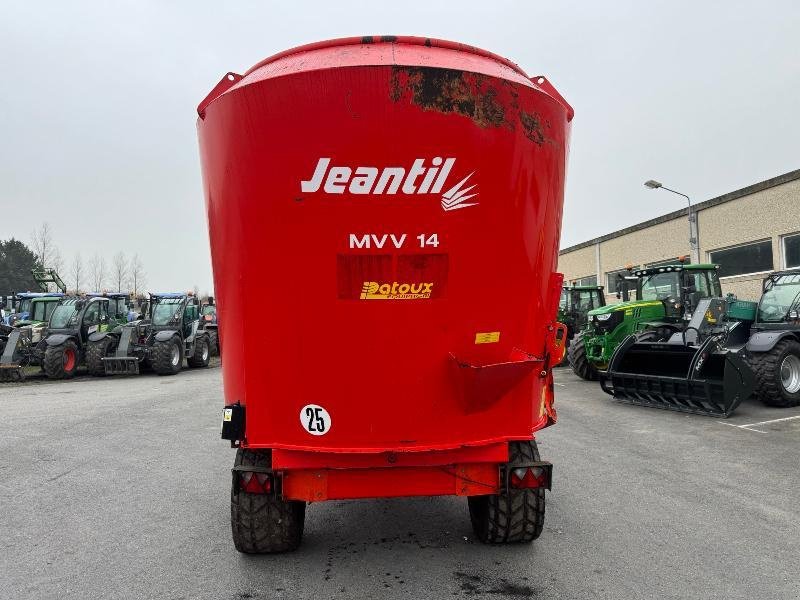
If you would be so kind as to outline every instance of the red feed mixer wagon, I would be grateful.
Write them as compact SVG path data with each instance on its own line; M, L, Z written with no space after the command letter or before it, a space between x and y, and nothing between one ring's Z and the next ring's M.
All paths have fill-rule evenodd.
M574 111L544 77L529 78L518 66L491 53L461 44L426 38L385 36L333 40L296 48L264 60L242 75L228 73L198 107L200 148L222 342L225 403L221 435L237 448L232 480L232 528L236 549L250 553L288 551L300 545L307 503L326 500L431 495L466 495L475 534L486 543L529 542L541 534L552 466L540 459L533 433L556 422L551 368L562 359L564 327L555 321L563 277L556 272L570 126Z

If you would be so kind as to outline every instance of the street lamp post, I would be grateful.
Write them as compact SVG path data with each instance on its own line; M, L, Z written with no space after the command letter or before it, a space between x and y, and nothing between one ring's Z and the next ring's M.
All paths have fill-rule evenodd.
M658 181L652 180L648 180L643 184L650 189L662 189L673 193L683 197L687 200L688 206L689 234L689 238L692 263L696 264L700 262L699 251L697 223L696 215L693 211L691 201L689 196L675 190L666 187Z

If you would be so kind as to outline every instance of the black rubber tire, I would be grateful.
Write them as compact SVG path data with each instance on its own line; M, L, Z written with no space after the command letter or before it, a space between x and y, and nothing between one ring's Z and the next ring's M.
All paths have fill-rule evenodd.
M117 345L117 339L107 336L96 342L88 341L86 349L86 364L89 374L93 376L105 376L105 367L102 358L112 355Z
M78 365L80 361L80 354L76 343L71 340L66 340L65 342L56 346L47 346L44 356L43 364L44 372L49 379L71 379L76 374ZM67 368L66 354L72 351L74 359L71 368Z
M800 392L790 394L784 387L781 380L780 368L785 357L790 354L800 357L800 343L793 338L785 338L776 344L770 352L754 352L750 354L749 363L754 372L756 380L754 395L765 405L782 408L800 406Z
M594 366L588 359L586 355L585 344L583 340L583 332L577 332L572 340L567 352L569 363L574 373L584 380L591 381L597 380L598 376L597 370Z
M208 367L210 358L210 350L208 344L208 338L205 336L198 336L195 341L195 349L193 355L187 359L187 363L190 368L201 368Z
M305 517L306 503L299 501L285 501L272 495L262 494L252 494L237 490L236 486L232 484L231 497L231 523L234 546L239 552L251 554L274 553L292 551L298 548L302 539ZM254 451L239 448L236 455L235 465L271 467L271 451Z
M662 326L663 327L649 328L644 330L636 334L637 342L655 343L660 342L665 342L669 340L675 332L680 330Z
M520 490L510 489L507 494L468 497L468 506L473 530L480 541L488 544L529 543L538 538L543 530L545 511L545 490L541 488ZM511 442L509 446L510 459L507 464L509 470L516 466L529 464L540 459L537 445L535 441Z
M183 352L182 343L177 336L174 336L164 341L155 341L153 347L151 355L152 359L151 364L153 371L159 375L172 375L177 374L181 370L183 362ZM179 359L176 365L173 361L173 347L178 346Z
M213 329L209 329L208 332L209 347L211 356L217 356L221 353L219 351L218 338L218 332Z
M658 342L664 341L663 336L658 330L646 330L637 335L637 342L653 343Z

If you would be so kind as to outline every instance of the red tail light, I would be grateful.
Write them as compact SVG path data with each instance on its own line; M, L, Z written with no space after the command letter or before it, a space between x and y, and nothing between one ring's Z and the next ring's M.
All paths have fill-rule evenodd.
M532 467L518 468L511 471L509 483L510 487L517 489L550 488L550 470L544 466L534 466Z
M272 475L265 473L241 472L239 475L239 486L240 490L248 493L261 494L268 494L272 492Z

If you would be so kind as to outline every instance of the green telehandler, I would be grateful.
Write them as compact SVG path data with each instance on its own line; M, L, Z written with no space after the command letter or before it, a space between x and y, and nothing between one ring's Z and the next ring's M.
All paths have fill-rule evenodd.
M79 365L85 362L88 342L91 335L113 329L127 322L128 308L128 295L124 293L97 293L79 297L65 297L54 310L50 318L47 329L38 347L43 357L42 362L46 376L51 379L68 379L74 376Z
M775 271L765 279L750 337L746 346L748 359L756 378L755 394L765 404L781 408L800 406L800 270Z
M675 264L630 270L631 275L625 278L623 285L618 291L625 301L589 311L587 324L573 339L568 351L568 360L574 372L580 377L587 380L596 380L600 371L605 370L616 348L625 338L634 333L643 332L644 339L651 341L667 340L673 333L683 331L701 299L722 296L718 273L719 266L714 264L686 264L679 259ZM628 300L630 286L635 288L636 300Z
M141 365L146 365L159 375L172 375L181 371L184 361L192 368L208 367L210 354L209 333L200 326L200 308L197 298L191 294L181 293L151 293L147 313L142 320L129 323L107 331L93 333L89 340L87 355L87 366L90 374L97 376L108 375L139 375Z

